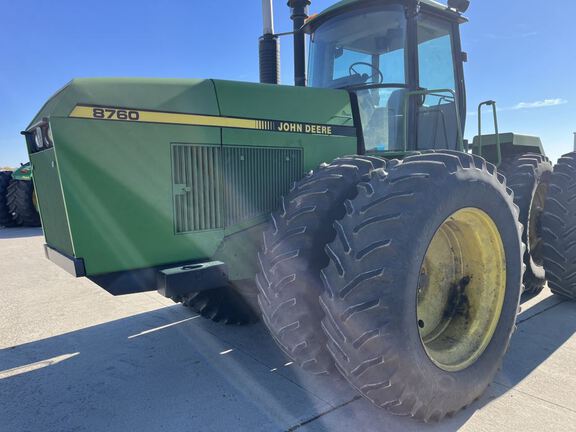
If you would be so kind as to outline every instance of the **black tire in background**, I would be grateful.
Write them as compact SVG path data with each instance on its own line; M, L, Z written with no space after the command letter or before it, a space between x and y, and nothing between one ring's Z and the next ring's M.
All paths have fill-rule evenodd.
M359 196L347 204L347 214L336 222L338 237L326 247L331 263L322 271L326 288L320 299L325 312L323 327L329 339L328 347L340 371L359 392L376 405L396 414L409 416L425 421L436 421L467 406L481 395L492 381L500 366L512 335L521 292L523 251L518 211L505 184L505 178L481 158L457 152L441 152L409 157L401 164L389 169L387 177L375 171L370 182L359 184ZM462 370L448 371L437 365L420 333L424 325L417 310L425 278L422 272L430 244L441 226L452 221L454 213L462 210L486 214L493 224L487 232L501 240L499 268L508 270L494 271L501 282L499 286L501 313L490 316L491 330L483 340L482 350L473 351L477 356ZM464 289L468 283L472 290L475 276L483 288L491 286L476 267L476 273L449 286L460 295L455 313L470 293ZM490 258L492 249L489 245L481 250L482 257ZM474 233L476 224L472 223L462 233ZM442 266L436 266L437 273L443 273ZM472 247L467 249L474 255L476 249Z
M317 298L323 289L319 271L329 262L323 247L337 235L332 223L345 214L344 200L356 197L358 183L374 169L384 167L385 160L367 156L350 156L337 159L328 165L324 165L294 185L288 195L282 198L281 208L271 215L271 221L263 236L263 245L259 257L260 271L256 277L263 320L277 343L291 359L305 370L315 374L327 374L333 370L333 361L326 349L326 338L321 328L322 311Z
M554 172L550 181L548 194L542 219L544 246L544 264L549 287L553 293L572 300L576 300L576 151L564 155L554 167Z
M7 199L8 187L12 180L12 172L8 171L1 171L0 174L0 226L9 227L18 226L17 222L13 218L11 214L7 203Z
M8 187L7 200L10 213L16 222L21 225L29 227L37 227L41 226L40 216L34 204L35 199L33 181L17 180L13 180Z
M546 282L544 266L542 233L541 226L541 217L552 171L552 164L546 156L532 153L526 153L506 159L498 169L502 173L506 176L507 185L514 193L514 203L519 207L520 215L519 219L524 227L522 239L526 246L524 261L526 268L523 281L524 285L524 292L530 295L536 295L542 290Z

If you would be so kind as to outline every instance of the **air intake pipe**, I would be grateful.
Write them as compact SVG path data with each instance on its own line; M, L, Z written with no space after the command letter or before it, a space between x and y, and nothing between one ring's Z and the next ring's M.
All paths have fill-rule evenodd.
M306 58L305 35L301 30L308 16L308 7L312 2L309 0L289 0L288 5L291 10L291 19L293 20L294 42L294 82L296 86L306 86Z
M259 56L260 78L260 83L279 84L280 80L280 63L279 42L278 38L274 33L273 5L272 0L262 0L263 26L263 34L259 40Z

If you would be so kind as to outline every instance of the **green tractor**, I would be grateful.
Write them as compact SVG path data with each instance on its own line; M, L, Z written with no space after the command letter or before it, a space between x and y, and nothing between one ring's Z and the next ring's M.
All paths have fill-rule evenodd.
M538 139L509 133L477 137L470 146L463 139L466 105L460 30L468 0L450 0L448 6L429 0L346 0L308 19L308 0L291 0L294 35L296 86L278 86L278 36L274 35L270 2L264 1L265 31L260 41L261 84L205 79L78 79L71 82L48 101L25 131L44 228L46 257L77 277L85 276L114 295L155 290L213 320L237 325L262 318L276 342L294 362L314 374L342 374L363 396L391 412L433 422L470 404L484 392L500 366L514 328L523 281L533 292L543 287L547 249L557 252L555 280L563 288L574 274L558 260L567 260L571 244L547 245L542 233L553 235L552 219L573 237L574 229L564 227L565 214L541 218L548 189L553 189L552 168ZM310 38L309 69L305 74L305 34ZM570 200L576 190L566 186L564 199ZM554 175L573 182L566 169Z
M21 226L32 227L37 227L41 226L40 217L38 210L36 196L34 190L34 185L32 179L32 168L30 162L13 171L4 171L0 172L0 226L9 227Z

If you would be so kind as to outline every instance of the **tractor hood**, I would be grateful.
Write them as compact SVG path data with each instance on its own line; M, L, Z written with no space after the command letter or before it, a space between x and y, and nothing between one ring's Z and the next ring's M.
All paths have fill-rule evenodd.
M30 124L27 139L47 245L60 254L74 260L73 273L80 267L89 276L213 258L229 263L233 260L224 250L225 239L262 223L292 183L319 164L341 155L357 153L357 141L349 95L346 91L211 80L123 79L75 79L47 102ZM233 247L235 255L256 256L254 251L237 252L249 242ZM234 267L243 271L249 267L243 264Z
M29 130L44 119L52 117L70 117L77 106L91 106L114 107L138 110L142 109L159 112L191 114L214 116L230 116L262 120L281 120L297 122L341 125L346 124L351 125L351 111L348 95L342 91L319 89L306 89L290 86L265 85L250 83L219 80L114 78L75 79L55 94L41 109L28 126ZM278 98L282 99L283 103L278 103Z
M133 107L146 107L169 111L191 111L206 114L218 115L218 108L211 80L178 80L156 79L122 78L104 78L102 79L75 79L69 83L48 100L31 122L29 128L47 117L67 117L77 104L82 104Z

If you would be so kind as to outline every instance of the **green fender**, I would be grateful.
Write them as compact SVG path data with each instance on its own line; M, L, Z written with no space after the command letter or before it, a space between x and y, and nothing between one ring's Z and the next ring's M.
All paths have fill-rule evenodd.
M17 180L30 181L32 180L32 167L30 161L14 171L12 175L13 179Z

